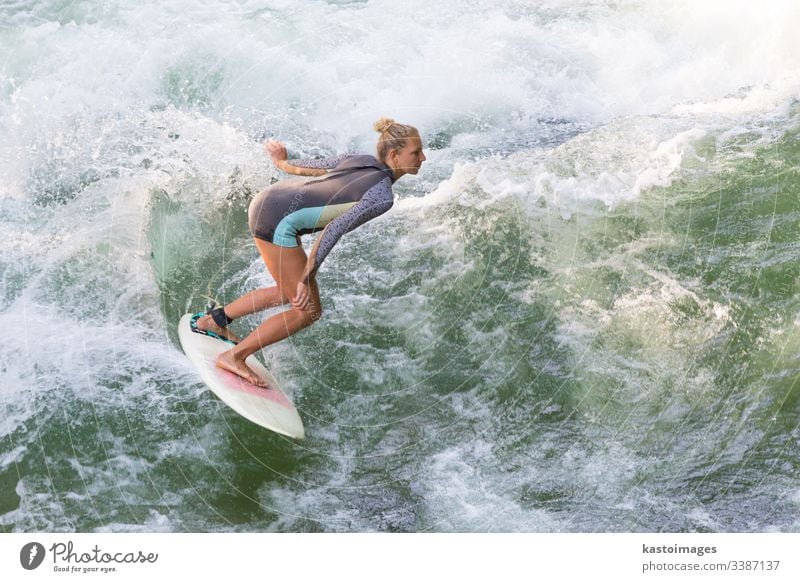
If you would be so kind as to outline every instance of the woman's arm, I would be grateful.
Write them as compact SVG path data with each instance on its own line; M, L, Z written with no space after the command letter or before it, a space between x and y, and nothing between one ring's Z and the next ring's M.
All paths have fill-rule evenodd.
M299 309L305 309L308 303L308 283L315 275L324 260L333 247L344 234L353 230L368 221L388 211L393 206L393 196L391 186L391 179L387 176L366 192L359 202L328 224L312 247L307 263L297 288L297 293L292 302L293 306Z
M362 197L360 201L328 224L312 247L302 280L306 281L314 275L334 246L343 235L354 230L368 221L388 211L393 205L394 201L391 186L391 179L387 176L368 190Z
M295 160L289 161L286 149L281 143L274 140L270 140L265 143L265 148L268 154L277 168L282 171L289 174L303 176L318 176L325 175L328 169L332 169L345 157L344 155L320 160Z

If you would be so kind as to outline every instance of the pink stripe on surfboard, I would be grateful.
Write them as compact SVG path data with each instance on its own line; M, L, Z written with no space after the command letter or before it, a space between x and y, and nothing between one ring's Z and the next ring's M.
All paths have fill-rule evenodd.
M269 400L289 408L293 407L292 403L285 397L283 393L271 386L264 388L259 387L245 380L239 376L223 369L215 367L215 372L220 380L222 380L226 387L235 390L242 391L255 396Z

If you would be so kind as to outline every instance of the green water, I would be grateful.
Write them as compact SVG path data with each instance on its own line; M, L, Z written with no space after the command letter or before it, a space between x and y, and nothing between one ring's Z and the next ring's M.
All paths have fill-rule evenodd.
M736 16L710 4L476 2L419 5L391 3L295 3L263 9L244 3L66 3L59 0L1 6L0 44L9 55L0 69L0 171L0 324L10 338L0 358L0 532L156 531L397 532L800 531L799 246L800 127L791 3L771 11L740 6ZM292 441L249 423L214 398L180 350L175 327L182 314L272 284L247 230L246 207L254 194L281 176L263 155L263 139L281 138L295 157L374 150L370 124L381 114L419 125L429 158L419 175L397 181L393 210L341 239L318 276L325 313L321 322L260 354L299 407L308 438ZM255 314L232 325L241 336L260 322Z
M413 212L387 222L384 234L364 229L343 245L320 278L326 315L319 324L264 354L293 394L307 426L308 440L295 443L248 424L190 381L183 388L198 396L179 405L180 427L165 426L167 441L189 441L199 447L188 456L157 462L150 478L180 491L181 505L167 513L186 529L261 529L307 531L511 530L521 514L524 527L552 530L736 531L794 527L796 501L790 496L798 479L797 291L798 161L796 135L792 132L740 160L731 155L736 142L720 153L715 135L695 145L705 163L687 164L669 187L650 189L635 201L608 208L594 203L565 220L540 201L532 212L524 200L505 199L480 210L453 200L426 213L430 223L443 224L451 236L437 245L436 230L417 235ZM246 216L237 205L207 214L155 195L151 234L163 312L173 344L177 317L187 305L200 310L208 293L224 302L268 280L246 231ZM390 243L391 237L416 239L419 252L406 254ZM245 332L259 320L252 317L235 328ZM186 244L188 232L203 242Z

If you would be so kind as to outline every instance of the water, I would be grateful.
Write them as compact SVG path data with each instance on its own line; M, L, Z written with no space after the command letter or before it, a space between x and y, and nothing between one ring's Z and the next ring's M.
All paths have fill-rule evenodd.
M0 222L0 323L8 339L0 357L0 528L4 531L800 531L800 369L800 244L800 86L795 3L495 2L257 2L253 0L155 3L19 1L0 6ZM429 159L419 176L398 181L393 211L341 240L319 275L325 314L320 323L262 354L302 411L308 438L296 443L238 418L208 392L179 349L175 326L181 314L271 283L245 227L249 197L278 177L259 145L266 136L280 138L297 157L374 149L371 123L383 114L420 127ZM259 322L252 317L233 326L241 333Z

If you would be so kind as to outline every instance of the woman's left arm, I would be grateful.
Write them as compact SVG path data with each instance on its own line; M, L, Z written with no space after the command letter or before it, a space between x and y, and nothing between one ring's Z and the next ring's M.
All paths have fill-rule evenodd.
M333 247L344 234L353 230L370 220L388 211L393 205L394 200L391 185L391 179L387 176L366 192L359 202L328 224L312 247L307 263L297 289L297 294L292 303L297 308L304 309L308 301L308 283L314 276Z

